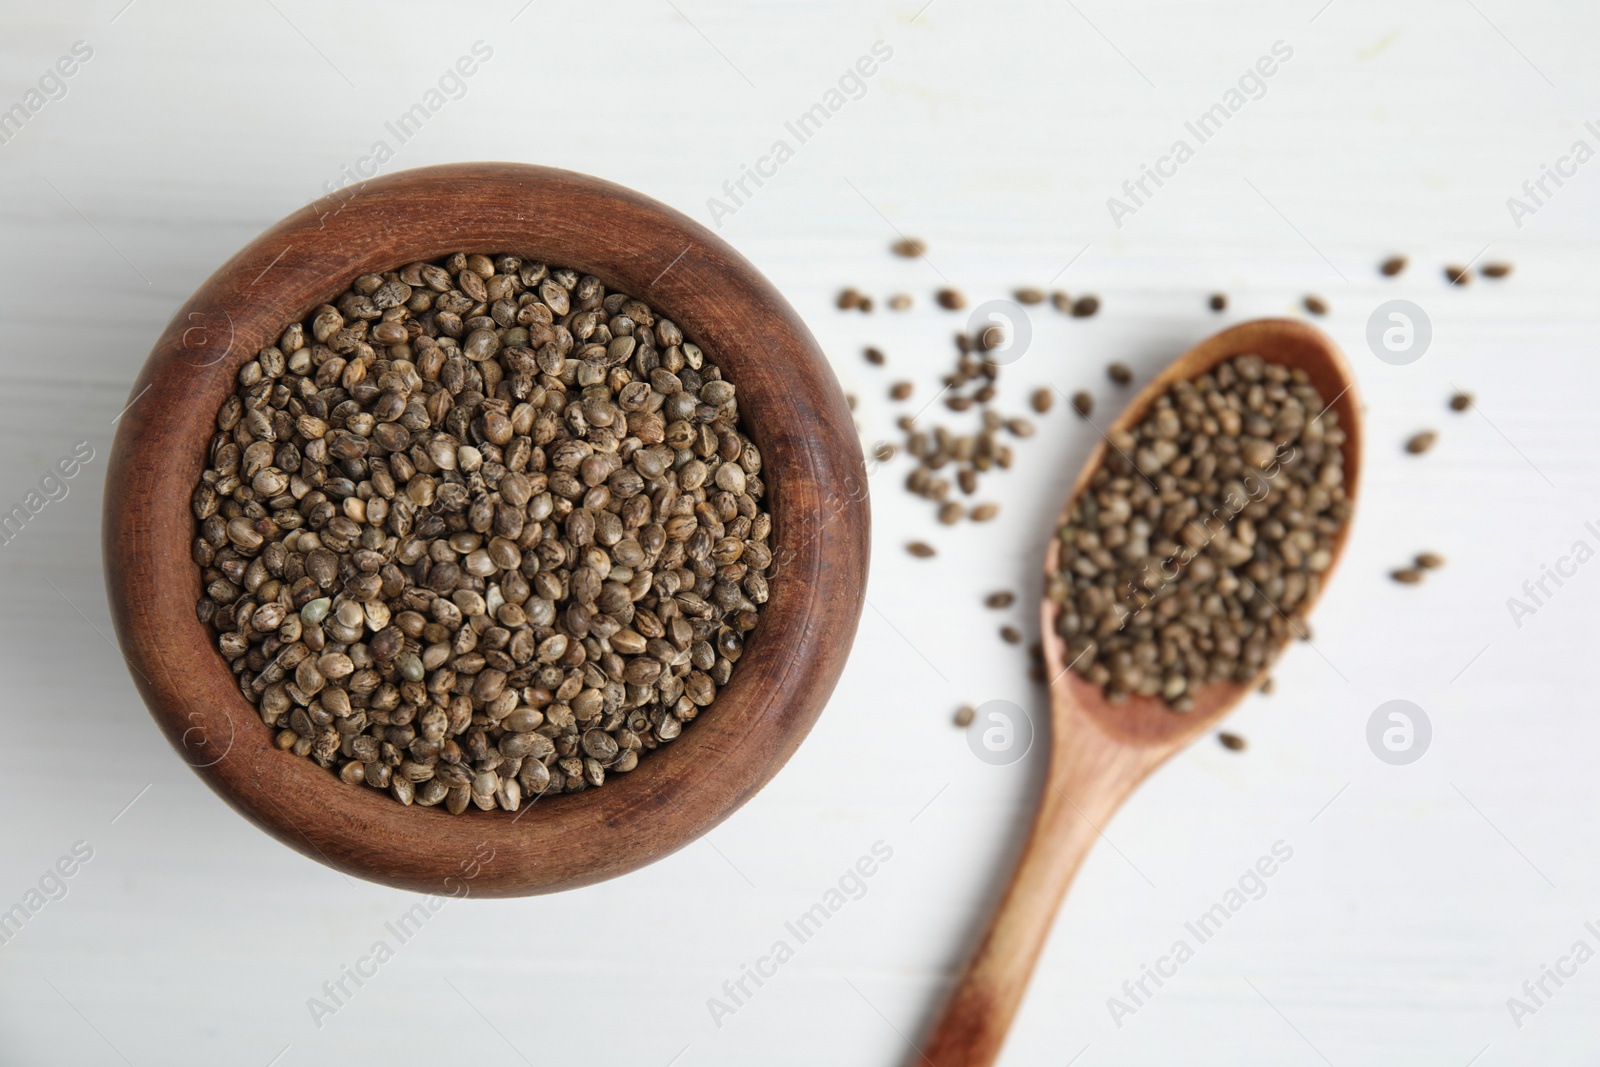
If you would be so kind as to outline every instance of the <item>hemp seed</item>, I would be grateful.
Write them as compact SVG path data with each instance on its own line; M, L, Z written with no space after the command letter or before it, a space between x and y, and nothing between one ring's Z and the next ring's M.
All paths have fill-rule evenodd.
M768 595L773 550L761 451L743 430L735 383L669 319L593 277L512 256L458 254L356 279L344 294L281 331L222 407L192 504L204 551L197 612L280 748L313 759L349 785L384 791L405 806L517 810L526 798L598 787L680 733L728 682Z

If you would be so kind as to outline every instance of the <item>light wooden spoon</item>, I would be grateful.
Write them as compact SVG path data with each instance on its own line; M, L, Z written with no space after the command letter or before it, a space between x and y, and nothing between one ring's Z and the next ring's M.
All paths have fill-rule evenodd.
M995 1062L1066 890L1101 830L1136 786L1159 765L1214 725L1259 684L1266 671L1248 684L1216 683L1196 691L1194 709L1185 714L1174 713L1157 697L1133 697L1118 705L1108 704L1100 690L1067 667L1065 643L1056 633L1057 606L1045 597L1041 615L1043 650L1050 684L1052 737L1050 763L1036 818L1004 898L916 1062L937 1067L985 1067ZM1329 404L1346 436L1343 446L1344 486L1353 505L1359 483L1361 447L1360 411L1350 371L1332 341L1308 324L1287 320L1258 320L1223 331L1184 354L1144 388L1107 431L1131 429L1174 382L1197 377L1233 356L1252 352L1271 362L1303 370ZM1107 444L1102 440L1081 471L1067 507L1084 490L1104 458ZM1056 569L1059 543L1052 535L1045 562L1047 576ZM1349 524L1347 520L1333 546L1334 565L1342 553Z

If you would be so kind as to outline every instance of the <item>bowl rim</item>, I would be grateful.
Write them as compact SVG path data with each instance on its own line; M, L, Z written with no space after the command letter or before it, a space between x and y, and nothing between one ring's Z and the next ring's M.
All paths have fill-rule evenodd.
M457 163L397 172L324 197L275 224L217 270L179 310L154 346L131 391L109 458L102 533L105 576L120 647L148 710L181 757L230 805L279 841L340 871L399 888L452 895L509 896L564 890L618 876L679 850L721 822L771 779L807 735L843 670L865 598L870 526L863 455L842 391L810 332L790 305L748 261L699 223L637 192L591 176L525 163ZM771 594L728 685L680 736L601 788L525 803L518 813L405 808L377 790L349 786L310 759L279 750L195 613L201 574L191 555L197 525L190 504L223 401L235 386L237 372L290 323L343 292L355 277L456 252L513 252L594 275L675 321L739 387L743 427L761 449L774 552Z

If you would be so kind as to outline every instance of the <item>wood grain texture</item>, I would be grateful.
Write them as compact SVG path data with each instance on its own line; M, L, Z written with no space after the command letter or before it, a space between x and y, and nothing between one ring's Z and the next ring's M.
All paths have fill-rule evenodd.
M1120 805L1152 771L1216 723L1258 686L1272 666L1270 660L1249 684L1213 683L1197 691L1192 711L1176 715L1157 697L1131 697L1118 704L1108 703L1102 690L1066 667L1065 643L1055 630L1059 606L1045 597L1041 609L1041 629L1051 701L1051 755L1038 809L1020 858L995 915L915 1063L930 1063L935 1067L987 1067L996 1060L1064 896L1088 852ZM1347 434L1342 448L1345 489L1353 505L1359 492L1362 434L1359 401L1349 369L1332 341L1312 326L1289 320L1258 320L1220 332L1184 354L1148 384L1107 429L1107 434L1132 428L1175 382L1195 378L1234 356L1253 352L1269 361L1305 370ZM1102 440L1081 469L1058 526L1104 459L1109 442ZM1352 527L1347 520L1336 537L1327 578L1335 571ZM1056 573L1060 542L1052 536L1046 552L1045 574Z
M493 851L471 882L474 896L507 896L560 890L615 877L681 848L726 818L774 775L808 733L842 671L862 609L870 529L863 460L843 395L805 325L759 272L721 240L675 211L621 187L574 173L517 163L443 165L384 177L310 205L272 228L219 269L174 317L133 386L109 464L103 522L104 566L116 630L144 702L177 751L233 807L283 843L350 874L417 891L448 892L474 859ZM518 813L474 812L454 818L441 810L403 807L377 791L349 787L308 759L279 751L195 614L201 575L189 556L196 525L189 506L219 409L240 367L290 323L346 289L352 278L457 251L512 252L583 271L644 300L679 324L737 384L746 428L762 451L774 525L771 594L730 682L680 738L598 789L539 800Z

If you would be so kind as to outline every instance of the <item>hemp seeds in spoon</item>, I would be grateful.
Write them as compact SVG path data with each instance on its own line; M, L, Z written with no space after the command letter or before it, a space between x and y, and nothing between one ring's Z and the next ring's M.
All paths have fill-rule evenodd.
M1047 594L1060 608L1056 629L1065 642L1067 663L1115 702L1134 694L1161 698L1177 713L1192 709L1195 691L1212 682L1248 683L1270 664L1288 638L1310 635L1303 614L1316 597L1338 533L1349 517L1338 416L1301 371L1242 354L1191 381L1180 381L1154 402L1138 426L1109 435L1106 456L1059 529L1059 570L1048 579Z
M193 505L199 528L192 554L203 575L199 614L280 748L314 759L349 783L386 791L403 804L516 811L526 797L597 787L678 736L728 680L768 593L770 515L763 508L762 455L741 429L735 387L673 323L593 278L517 257L462 254L356 279L349 291L288 328L240 370L237 392L224 403Z

